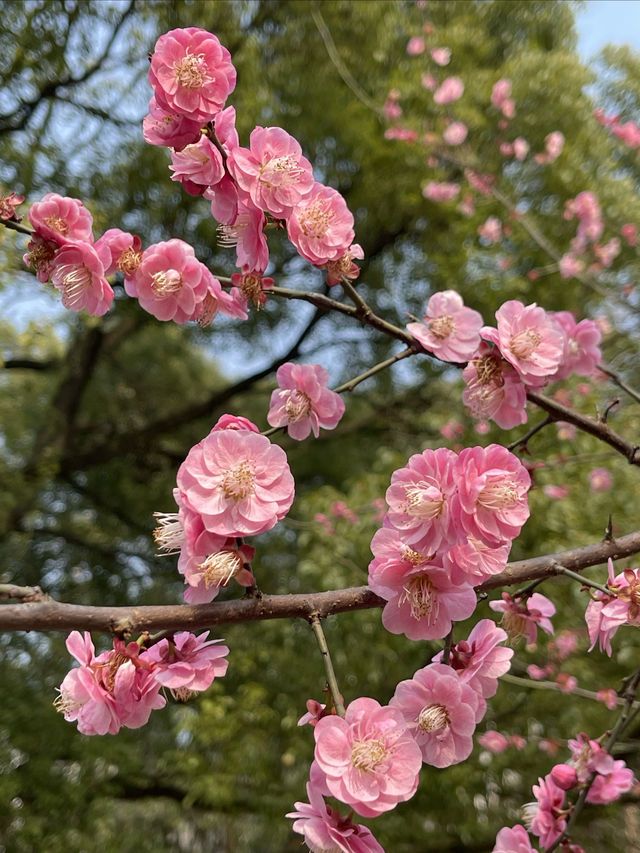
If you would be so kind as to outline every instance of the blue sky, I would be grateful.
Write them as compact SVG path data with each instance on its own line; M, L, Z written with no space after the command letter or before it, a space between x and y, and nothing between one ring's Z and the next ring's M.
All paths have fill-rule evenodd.
M582 58L587 61L593 58L606 43L622 44L627 43L640 51L640 0L588 0L582 9L576 11L576 21L579 37L578 47Z

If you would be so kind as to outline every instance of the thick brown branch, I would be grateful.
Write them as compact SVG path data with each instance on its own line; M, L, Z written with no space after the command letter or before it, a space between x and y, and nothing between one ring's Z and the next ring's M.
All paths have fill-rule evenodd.
M380 607L385 603L366 586L317 593L288 595L264 595L260 598L247 598L198 606L172 605L165 606L99 607L61 603L29 603L0 606L0 631L26 631L33 630L64 631L82 629L114 633L185 629L194 630L217 625L281 618L305 618L308 622L314 613L320 618L337 613ZM620 559L640 552L640 530L611 541L607 540L593 545L510 563L504 571L476 588L479 592L561 574L559 566L577 571L606 562L607 558Z

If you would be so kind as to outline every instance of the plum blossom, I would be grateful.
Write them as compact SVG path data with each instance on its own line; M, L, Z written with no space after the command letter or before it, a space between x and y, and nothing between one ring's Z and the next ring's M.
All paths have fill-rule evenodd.
M614 577L613 562L609 558L608 565L608 578L607 587L611 590L611 594L607 595L598 589L593 592L593 598L586 607L585 618L591 643L590 652L598 641L600 651L605 651L610 657L612 653L611 640L621 625L640 625L640 570L626 569L621 573Z
M287 814L286 817L294 819L293 830L304 836L304 841L311 853L326 853L331 850L335 853L384 853L383 849L375 839L369 829L362 825L353 823L350 817L342 817L338 811L326 805L323 796L312 783L307 783L307 795L310 803L295 802L295 811Z
M238 146L231 151L227 163L229 170L243 192L248 194L255 206L277 218L288 218L301 200L312 191L314 182L311 163L303 156L301 147L297 140L279 127L257 127L251 132L249 149Z
M456 146L462 144L466 139L468 132L467 126L462 122L453 122L447 127L443 133L443 139L445 143L452 146Z
M327 269L327 285L331 287L341 283L343 278L353 280L359 276L360 268L355 264L354 259L364 259L364 252L362 248L359 244L353 244L340 258L330 261L320 266L321 269Z
M59 247L57 242L43 238L34 232L27 245L28 252L23 256L23 261L27 266L32 267L37 279L42 283L48 282L50 277L53 264L53 260Z
M408 330L424 348L442 360L452 362L465 362L471 358L480 344L480 330L484 321L479 313L465 306L461 297L456 291L446 290L432 295L428 301L422 323L411 323L406 326Z
M178 323L184 323L194 318L194 314L201 306L207 294L213 277L207 268L196 259L193 248L182 240L174 238L168 241L155 244L145 250L135 277L135 293L129 294L137 296L142 308L161 321L173 320Z
M575 276L584 270L584 262L570 253L565 253L560 259L558 263L558 267L560 274L563 279L567 279Z
M451 49L444 47L446 48L434 48L430 50L431 57L436 64L440 66L445 66L450 63L451 53Z
M412 56L420 55L425 52L426 48L425 42L423 38L419 37L412 37L407 44L406 49L407 55Z
M632 223L626 223L621 227L620 231L623 238L624 238L628 245L633 247L637 245L638 241L638 230L636 225Z
M434 93L433 98L435 103L443 105L451 103L459 99L464 92L464 84L460 77L450 77L445 80Z
M526 157L529 151L529 143L522 137L517 137L513 143L513 152L516 159L522 162Z
M113 304L114 292L105 277L103 261L108 258L108 253L95 249L91 243L77 242L62 246L51 261L50 274L52 283L62 294L62 303L65 308L78 312L84 310L91 316L103 316Z
M191 119L184 116L167 112L159 107L155 97L152 97L149 103L149 113L143 120L143 137L148 144L173 148L176 152L188 145L197 142L200 135L202 122Z
M157 40L149 69L149 81L154 90L157 106L164 110L200 122L208 122L221 110L236 84L236 72L227 49L221 45L217 37L201 28L191 27L169 31Z
M233 537L229 537L220 548L214 548L201 544L193 549L182 548L178 564L178 570L183 576L188 587L184 592L184 600L191 604L209 603L217 596L221 588L228 586L232 579L245 588L255 585L255 579L250 569L250 565L255 555L255 549L247 545L238 545ZM203 543L212 537L206 535L200 536L198 542Z
M95 242L94 247L100 254L105 246L108 252L105 256L105 267L104 271L107 276L120 271L126 279L133 279L142 260L141 239L137 236L116 228L109 229ZM135 284L129 283L129 287L135 288Z
M502 236L502 223L496 216L489 216L485 222L480 226L478 228L478 233L483 240L490 244L498 243Z
M491 102L493 106L500 110L507 120L514 117L515 113L515 101L510 97L511 93L511 80L503 78L494 84L491 96Z
M171 156L172 164L169 168L173 171L172 180L180 182L185 190L192 195L201 195L208 186L218 184L226 174L221 153L204 133L196 142L186 145L179 151L173 151Z
M479 696L471 687L463 683L452 668L439 664L431 664L415 672L412 679L402 681L397 685L394 695L390 701L390 707L398 710L402 713L409 731L420 748L424 763L440 768L463 762L473 750L473 734L478 717Z
M496 843L493 849L492 853L539 853L531 845L527 831L522 825L516 825L512 828L504 828L499 831L496 837Z
M527 422L526 403L526 388L519 375L513 367L501 357L499 351L482 342L477 352L469 362L462 375L466 385L462 395L463 403L470 409L473 416L480 419L490 418L503 429L509 429Z
M313 264L321 266L331 261L335 261L342 257L353 243L354 235L353 227L354 221L343 197L338 191L316 182L311 191L297 204L287 222L287 229L289 237L301 256Z
M66 640L67 651L79 662L80 666L71 670L64 679L59 689L59 695L54 704L67 721L76 721L80 732L84 734L117 734L121 727L138 728L147 722L152 710L164 707L165 699L159 694L160 686L153 676L153 666L139 655L140 648L135 641L126 645L122 640L114 639L114 648L97 656L88 631L82 637L78 631L73 631Z
M444 567L449 571L453 583L468 582L474 584L478 584L505 569L512 543L508 542L498 546L490 545L470 535L466 542L453 546L443 556Z
M553 500L561 500L565 498L570 494L570 490L568 487L551 484L548 484L543 487L544 494Z
M607 804L616 801L625 793L631 790L635 781L633 771L627 767L623 760L612 760L612 766L610 772L600 772L593 780L585 801L592 804Z
M80 200L68 197L63 197L55 193L48 193L40 201L33 204L28 213L28 218L37 234L44 239L54 241L57 245L62 245L77 241L93 243L92 224L92 216Z
M266 437L247 430L214 430L191 450L178 470L177 483L186 506L201 517L205 530L226 537L236 537L261 533L271 529L288 512L294 498L294 484L284 451L270 442Z
M23 219L16 211L17 207L24 202L25 198L26 197L17 195L15 192L12 192L6 196L0 196L0 220L19 222Z
M502 593L502 601L492 601L488 603L491 609L504 614L501 623L509 635L513 639L523 636L528 644L536 643L538 626L547 633L552 634L554 630L549 617L553 616L555 612L555 607L551 601L539 593L534 593L524 601L519 598L513 598L507 593Z
M545 385L556 372L564 356L565 342L564 333L543 308L538 307L535 302L525 307L519 300L508 300L496 312L497 328L483 327L481 333L483 337L497 345L503 357L512 364L526 385L536 389Z
M422 190L422 195L429 200L436 202L443 202L450 201L456 198L460 190L459 184L453 183L430 181Z
M630 790L634 782L633 772L627 768L625 762L621 760L615 760L596 740L591 740L585 733L581 733L576 738L569 741L569 745L572 755L570 764L574 768L578 780L583 783L588 782L593 773L597 774L593 780L586 798L587 802L595 804L606 804L615 801L624 793Z
M541 164L546 164L554 162L561 155L565 141L565 136L559 131L553 131L545 137L545 151L535 156L535 161Z
M505 674L510 668L513 649L499 645L508 639L506 632L500 628L490 619L482 619L474 626L467 640L453 645L450 651L449 665L455 670L463 683L467 683L484 699L492 697L497 691L499 677ZM433 662L441 662L443 653L441 652L432 658Z
M230 277L234 286L232 290L238 290L239 297L246 306L251 302L259 311L266 304L267 298L267 291L273 287L274 283L273 278L264 276L260 271L251 270L246 266L244 266L241 273L235 273Z
M499 732L494 730L488 730L477 737L477 741L482 747L494 754L499 754L505 751L509 746L509 741L506 736Z
M588 319L584 319L577 323L573 314L567 310L552 313L552 318L562 330L566 336L564 356L560 365L553 378L555 380L563 379L574 374L585 376L591 376L602 359L602 354L599 346L602 336L601 330L595 322Z
M610 490L613 484L613 480L610 472L604 468L594 468L589 473L589 484L591 492L605 492Z
M248 199L237 203L237 214L232 223L228 224L223 224L218 227L220 245L236 248L236 263L238 267L263 273L269 263L269 254L267 240L263 230L266 223L266 218L263 212ZM209 197L206 191L204 197Z
M299 365L288 362L278 368L276 376L279 388L273 391L267 421L273 427L286 427L288 434L296 440L304 440L312 430L314 435L318 438L320 426L324 429L334 429L344 414L345 405L340 395L328 388L329 375L326 369L317 364Z
M171 690L175 698L184 701L196 693L207 689L216 677L221 677L225 675L228 665L226 658L229 652L228 647L219 644L222 640L207 640L208 631L196 636L188 632L181 632L174 635L172 639L165 638L153 645L141 655L141 659L154 662L153 677L162 686Z
M539 785L533 785L533 792L537 802L525 807L531 832L539 837L541 845L545 848L550 848L566 828L565 792L555 784L551 776L547 775L544 779L539 777Z
M400 709L382 706L371 698L361 697L349 704L344 718L332 715L320 719L314 729L315 746L315 758L311 773L312 785L317 778L321 793L334 796L364 817L375 817L395 807L397 803L410 799L416 791L422 759L421 751L408 730Z

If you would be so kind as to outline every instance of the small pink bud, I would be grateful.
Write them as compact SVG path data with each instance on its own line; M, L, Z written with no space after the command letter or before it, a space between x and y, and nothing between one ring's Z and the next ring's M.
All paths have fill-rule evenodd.
M565 791L570 790L578 784L578 780L575 768L567 764L559 764L553 767L550 774L553 781L558 787Z

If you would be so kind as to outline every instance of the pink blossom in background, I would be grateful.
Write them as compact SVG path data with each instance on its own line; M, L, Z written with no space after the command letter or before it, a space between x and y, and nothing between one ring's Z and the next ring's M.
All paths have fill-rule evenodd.
M528 644L535 643L537 638L537 625L548 634L553 634L554 629L549 618L555 614L555 607L551 601L539 593L534 593L524 601L514 599L507 593L502 593L502 601L492 601L488 603L492 610L504 613L501 624L513 640L523 636Z
M420 749L408 731L401 712L395 708L381 706L373 699L361 697L348 704L344 718L332 715L322 718L314 728L315 758L311 773L312 782L318 778L322 793L330 794L365 817L375 817L395 807L397 803L410 799L416 791L422 758Z
M577 428L575 425L560 421L556 423L557 435L560 440L571 440L575 439L577 432Z
M414 130L403 127L399 126L390 127L386 129L384 135L385 139L393 140L394 139L412 144L416 142L418 138L418 133Z
M475 201L472 195L465 195L462 200L458 205L458 209L463 215L468 216L472 216L475 211Z
M397 470L392 474L391 483L386 493L386 500L389 507L386 522L397 530L403 541L413 549L427 554L434 553L443 547L455 544L458 538L457 519L452 515L451 507L455 490L454 468L457 458L454 452L444 447L434 451L429 449L410 457L406 466Z
M25 201L25 196L18 196L14 191L5 196L0 196L0 220L19 222L24 218L16 213L16 208Z
M334 809L326 805L321 793L310 783L306 784L309 803L295 802L296 812L287 813L286 817L294 819L293 830L304 836L304 841L311 853L326 853L330 851L337 853L385 853L368 828L352 822L350 817L343 817Z
M493 849L492 853L539 853L531 845L527 831L522 825L516 825L512 828L504 828L499 831L496 837L496 843Z
M96 250L91 243L76 242L63 245L51 261L50 272L51 282L62 294L62 303L65 308L76 312L85 311L92 316L103 316L113 304L114 292L105 277L103 261L108 261L108 250Z
M514 155L517 160L521 161L525 159L529 151L529 143L525 139L521 137L517 137L513 143L513 147Z
M228 225L220 225L218 229L220 245L236 248L236 265L242 269L247 268L254 271L264 272L269 262L269 254L267 241L264 231L266 220L264 213L249 200L245 202L238 202L237 215L232 224Z
M532 680L544 680L554 673L554 668L551 664L544 667L540 667L534 664L527 666L527 673Z
M612 803L631 790L635 782L633 771L628 768L623 760L615 760L609 773L599 773L593 781L586 798L586 802L593 804L605 804Z
M353 243L354 237L353 225L354 221L344 199L339 192L320 183L315 183L311 192L300 201L287 221L287 229L289 237L301 256L312 263L319 266L340 259Z
M578 682L576 678L566 673L557 673L555 681L560 687L562 691L569 694L573 692L578 685Z
M570 254L564 254L560 259L558 263L558 267L560 274L563 279L567 279L573 277L584 270L584 262Z
M341 283L344 278L352 281L358 277L360 273L360 269L354 261L355 258L360 260L364 258L364 252L362 248L359 244L353 244L349 248L340 258L328 262L319 268L327 270L327 283L330 287Z
M325 368L318 364L298 365L288 362L278 368L276 375L279 387L272 393L267 420L271 427L286 427L288 434L296 440L303 440L312 432L317 439L320 429L334 429L344 414L345 404L340 395L328 388L329 375Z
M512 746L518 750L521 751L526 748L527 742L525 738L517 734L509 735L509 745Z
M543 487L544 494L551 499L556 500L561 500L567 497L570 493L570 488L563 486L550 484Z
M496 216L490 216L482 225L478 227L478 235L490 244L498 242L502 237L502 223Z
M442 105L451 103L459 99L464 92L464 84L460 77L448 77L443 82L435 92L433 98L435 103Z
M329 518L323 513L315 513L314 520L317 524L321 524L324 528L327 534L331 536L335 536L335 530Z
M358 515L342 501L334 501L331 506L331 514L337 517L342 517L355 524L358 520Z
M607 774L614 769L614 758L601 746L598 741L590 739L585 732L577 734L576 738L569 740L568 745L572 755L571 764L575 769L579 782L586 782L592 773Z
M453 645L450 652L449 664L457 673L463 683L467 683L484 699L492 697L497 692L498 678L506 673L510 668L513 649L499 645L508 639L506 632L500 628L490 619L482 619L474 626L467 640ZM432 658L433 662L441 662L444 652L440 652Z
M443 139L448 145L455 146L462 144L468 136L468 128L463 122L454 122L448 126L443 133Z
M485 447L464 448L455 463L454 478L459 484L454 504L457 523L466 533L488 544L498 546L517 537L523 525L529 516L527 493L531 483L530 475L517 457L500 445L490 445Z
M422 189L422 195L429 200L436 202L444 202L453 200L458 196L460 189L459 184L452 183L431 181Z
M538 803L533 804L530 812L531 818L530 831L539 837L541 845L545 848L549 848L560 836L566 827L567 820L564 812L565 792L554 783L550 775L539 779L539 785L534 785L532 789Z
M449 64L451 56L451 49L444 47L446 48L435 48L431 49L430 53L431 57L436 64L440 66L445 66Z
M201 28L190 27L183 29L174 29L161 36L156 43L149 71L149 82L154 90L157 106L169 113L180 115L199 122L208 122L221 110L236 84L236 73L228 50L221 45L217 37Z
M431 664L414 673L413 678L399 682L390 703L390 707L402 713L408 729L421 751L423 763L440 768L463 762L473 750L473 735L478 717L477 712L479 700L474 690L460 680L454 670L441 664Z
M92 225L93 220L90 213L80 200L68 197L63 197L55 193L48 193L38 202L33 203L28 213L29 220L38 236L46 240L51 240L60 245L78 241L89 243L93 243Z
M148 144L173 148L176 152L188 145L196 142L201 134L202 122L191 119L181 115L170 113L160 108L153 96L149 103L149 114L143 118L143 137Z
M231 317L244 320L248 319L247 308L247 301L239 288L233 287L229 293L223 289L218 279L210 274L207 284L207 288L204 298L201 303L197 304L189 319L197 322L201 328L208 327L219 312Z
M519 375L511 365L503 359L497 349L492 349L487 343L482 342L477 352L469 362L462 375L466 385L462 395L463 403L468 407L475 418L494 420L497 425L504 429L509 429L527 422L526 403L526 388Z
M170 639L166 638L153 645L141 655L141 659L154 662L153 677L162 686L174 691L177 698L183 700L189 698L191 694L205 690L211 685L214 679L224 676L229 662L225 659L229 652L228 647L219 644L222 640L207 640L208 631L196 636L188 632L179 632Z
M466 542L454 546L445 553L443 559L444 565L450 573L452 581L470 583L476 585L505 569L511 546L510 542L498 546L489 545L471 535Z
M439 430L440 434L445 438L449 440L457 439L464 435L465 430L464 425L454 419L451 419L444 424Z
M579 643L577 632L572 630L563 630L556 636L554 641L549 644L548 649L553 652L555 660L563 661L572 655L577 650Z
M545 136L545 152L547 156L547 162L553 162L561 155L565 141L565 136L559 131L555 131Z
M312 167L309 161L303 156L301 147L297 140L279 127L257 127L251 132L249 149L238 146L231 151L227 163L229 169L242 191L248 194L255 206L278 218L288 218L301 200L310 193L314 185Z
M143 309L162 321L172 320L178 323L184 323L193 318L194 313L204 300L213 277L209 270L196 259L193 248L182 240L173 239L150 246L144 252L135 277L135 287L136 295Z
M561 363L553 379L560 380L574 374L585 376L591 376L597 366L602 360L602 355L599 345L603 336L596 322L588 319L584 319L577 323L572 313L567 311L552 312L552 317L564 333L566 338L564 355Z
M619 254L621 250L620 240L616 237L612 238L604 244L594 244L593 249L594 255L603 267L608 268Z
M490 195L492 186L495 182L495 176L490 174L480 174L469 169L465 169L464 173L467 180L472 188L482 195L486 196Z
M407 44L406 51L409 56L414 56L419 55L425 52L426 48L425 42L423 38L419 37L412 37Z
M511 363L525 384L533 388L539 388L545 385L556 372L564 356L565 344L565 335L546 311L535 303L525 306L519 300L508 300L496 312L497 328L484 326L481 332L483 338L496 344L504 358Z
M608 491L612 488L613 480L610 472L604 468L594 468L589 473L589 480L590 490L593 492L603 492Z
M71 670L61 684L55 704L67 721L76 721L80 732L84 734L116 734L123 725L129 728L138 728L147 722L152 710L164 707L165 699L159 694L160 686L154 679L151 665L139 657L140 646L134 642L127 645L119 639L114 639L113 649L97 656L88 631L82 637L78 631L73 631L65 642L69 652L81 665Z
M514 149L513 144L506 142L502 142L499 146L499 150L501 155L506 158L512 157L514 154Z
M437 88L438 84L437 79L432 75L428 73L424 73L421 78L421 82L423 87L428 90L433 91Z
M477 312L465 306L461 297L456 291L446 290L432 295L427 303L423 323L411 323L406 326L408 330L424 348L443 361L464 362L471 358L480 344L480 330L483 324L482 316Z
M274 286L274 282L273 278L263 276L261 272L256 270L251 270L247 267L243 267L242 273L235 273L230 277L233 285L232 292L245 306L245 311L250 302L259 310L266 304L267 298L267 292Z
M41 283L45 283L49 280L53 264L53 260L59 248L58 243L54 241L45 239L34 233L29 241L27 245L27 252L23 257L23 261L27 266L32 267L33 271L37 278Z
M502 78L494 84L491 95L491 102L494 107L500 109L505 100L511 96L511 80L504 78Z
M223 178L225 171L221 153L206 135L201 135L197 142L187 145L179 151L173 151L171 156L172 164L169 169L173 171L172 180L180 182L185 190L192 195L201 195L207 186L217 184Z
M564 218L570 220L577 217L579 221L577 235L578 241L584 245L588 242L595 242L600 239L604 228L600 207L595 194L589 191L584 191L565 203Z
M488 730L477 737L477 742L484 748L495 754L499 754L505 751L509 746L509 741L504 735L497 731L493 730Z
M618 704L618 696L615 690L611 688L604 688L597 691L597 699L603 703L610 711L616 708Z
M260 432L259 428L253 422L246 418L229 414L224 414L217 421L212 430L213 431L228 429L241 430L248 430L256 433Z
M636 123L631 121L624 123L617 123L613 124L611 131L616 137L622 140L625 144L631 148L636 148L640 147L640 129Z
M389 121L394 121L400 118L403 113L401 106L397 103L397 98L389 94L383 106L383 116Z
M264 436L243 430L214 430L191 450L178 470L177 483L188 508L200 515L206 530L212 533L232 537L258 534L271 529L288 512L294 498L294 484L284 451Z
M636 225L632 223L627 223L620 228L621 234L629 246L633 247L638 244L638 230Z

